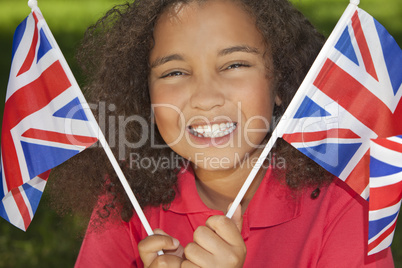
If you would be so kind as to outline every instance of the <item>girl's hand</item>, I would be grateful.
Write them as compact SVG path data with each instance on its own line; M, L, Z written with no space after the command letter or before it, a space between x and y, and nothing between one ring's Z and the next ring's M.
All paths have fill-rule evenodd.
M140 256L145 268L160 267L180 267L183 260L182 258L184 250L183 246L181 246L178 240L170 236L160 229L154 229L154 235L146 237L146 238L139 242L138 247ZM158 256L157 251L164 250L164 255Z
M185 248L184 251L186 259L182 264L183 268L192 267L242 267L246 256L246 247L243 239L241 235L242 221L241 209L239 205L231 220L225 216L213 216L208 219L205 226L198 227L194 233L193 242L188 244Z

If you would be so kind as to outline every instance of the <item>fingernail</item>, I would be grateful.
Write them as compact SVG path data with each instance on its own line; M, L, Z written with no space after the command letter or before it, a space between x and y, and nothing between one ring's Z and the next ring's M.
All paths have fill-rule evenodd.
M174 246L177 247L180 245L179 239L178 241L176 238L172 238Z

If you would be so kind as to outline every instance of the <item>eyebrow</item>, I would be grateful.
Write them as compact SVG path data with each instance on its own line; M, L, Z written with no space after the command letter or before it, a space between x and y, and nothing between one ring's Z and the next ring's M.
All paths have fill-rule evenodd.
M258 54L260 53L258 49L256 48L245 45L241 45L239 46L235 46L223 49L220 51L219 51L218 55L221 56L229 55L229 54L237 52L243 52L247 53Z
M245 45L239 45L241 46L236 46L230 47L223 49L218 52L218 56L224 56L237 52L243 52L247 53L258 54L260 53L258 49L256 48ZM182 55L178 54L171 54L171 55L160 57L154 60L150 65L151 69L157 67L170 61L178 60L179 61L184 61L184 57Z
M150 66L152 68L154 68L158 66L166 63L170 61L176 60L180 61L184 61L184 57L182 55L178 54L171 54L173 55L163 56L165 57L160 57L153 61Z

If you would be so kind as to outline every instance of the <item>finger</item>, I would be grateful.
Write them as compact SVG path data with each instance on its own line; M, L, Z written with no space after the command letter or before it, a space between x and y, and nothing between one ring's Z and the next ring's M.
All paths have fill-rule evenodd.
M153 231L155 235L156 234L162 235L169 236L168 234L161 229L158 228Z
M157 257L151 264L152 265L148 266L149 268L164 267L178 268L181 267L182 259L176 256L165 254L167 255L162 255Z
M196 243L194 244L199 246L211 254L218 251L222 251L224 248L228 246L228 243L222 239L219 235L210 228L206 226L200 226L194 231L193 236L193 241ZM208 256L203 256L201 257L205 258Z
M154 231L154 235L149 236L149 239L155 244L149 245L149 250L153 251L156 250L162 250L160 249L167 250L172 250L177 249L180 244L180 243L177 239L172 237L160 229L155 229Z
M212 267L216 266L216 261L223 258L229 258L230 256L234 256L233 260L234 259L239 259L235 256L241 255L243 251L244 242L240 245L231 245L222 239L218 234L208 227L204 226L199 226L195 231L193 235L194 243L187 245L185 249L185 256L192 262L197 265L201 267ZM235 233L233 234L240 237L240 241L242 241L240 234L235 226L233 228ZM235 224L229 219L226 219L233 225ZM221 216L225 218L225 216Z
M167 235L161 234L155 234L150 236L149 236L139 242L138 247L141 259L146 267L150 265L158 255L157 256L157 252L163 249L166 250L176 250L180 244L178 240L174 238ZM161 230L155 230L156 233L160 233L164 231Z
M233 222L234 222L237 227L240 233L242 229L243 220L241 206L241 204L239 204L234 213L232 217L231 218ZM233 203L231 203L230 205L229 203L228 210L229 210Z
M211 217L207 220L206 225L208 227L212 230L220 237L226 242L230 245L236 246L244 244L244 242L238 227L237 226L234 221L230 219L225 216L217 215Z
M187 245L184 250L185 256L187 261L190 262L194 266L188 265L190 264L186 262L184 263L190 267L212 267L214 266L212 262L213 260L213 255L208 251L193 241L192 243L187 244Z
M206 226L199 226L194 233L194 242L187 245L185 249L185 255L187 259L196 265L203 267L240 267L244 261L246 254L246 248L243 240L237 228L233 222L225 216L219 216L222 218L227 220L231 225L233 230L233 235L238 237L239 244L231 245L210 228Z
M197 265L188 260L184 260L181 264L181 268L199 268L201 267Z
M184 253L184 248L180 243L179 246L175 249L171 250L167 249L164 249L164 253L167 254L174 255L178 257L182 258L182 257ZM171 236L162 230L160 229L155 229L154 232L154 234L169 236L171 237ZM176 239L172 237L173 238L175 243L177 243L180 242ZM177 240L177 242L175 241Z

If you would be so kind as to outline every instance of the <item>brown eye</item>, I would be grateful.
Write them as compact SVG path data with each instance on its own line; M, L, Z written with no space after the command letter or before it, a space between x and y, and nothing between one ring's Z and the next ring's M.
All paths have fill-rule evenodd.
M171 72L165 75L162 75L161 78L174 77L180 76L185 74L184 73L180 71L174 71L172 72Z
M235 69L243 67L250 67L250 65L243 63L235 63L230 65L225 69Z

